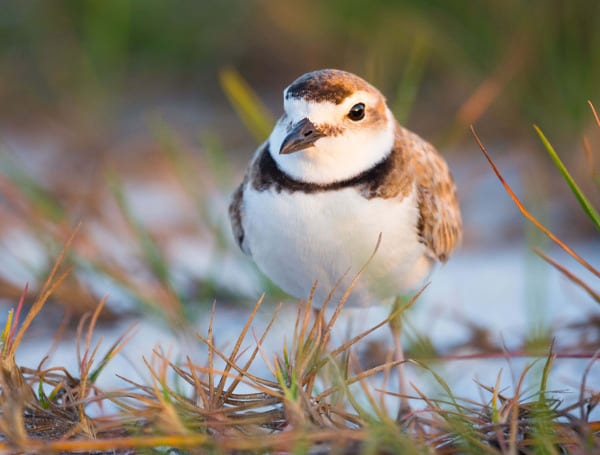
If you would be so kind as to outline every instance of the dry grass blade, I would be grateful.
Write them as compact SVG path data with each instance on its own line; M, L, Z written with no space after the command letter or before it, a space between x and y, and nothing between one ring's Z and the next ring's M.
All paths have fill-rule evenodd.
M400 364L406 362L410 362L407 360L402 361L394 361L390 362L362 371L354 376L345 380L344 383L346 386L363 380L385 370L396 366ZM315 398L318 401L330 395L339 390L339 386L334 386L318 394Z
M395 420L391 418L384 405L378 405L369 385L366 381L367 377L360 377L359 380L361 389L370 405L382 422L387 426L395 426ZM360 414L367 414L358 403L352 393L349 393L347 384L343 384L344 388L346 389L348 398L353 408ZM393 367L388 364L386 368L390 369Z
M306 339L306 332L308 328L311 315L312 304L318 283L316 280L311 289L307 300L302 302L298 305L294 329L294 333L291 351L296 352L299 347L296 343ZM332 297L338 283L330 293L323 304L323 306L319 312L319 320L325 309ZM316 324L314 324L311 332L307 338L312 338L316 336L315 331L319 330L322 328Z
M59 269L65 259L67 252L79 230L79 224L74 230L66 242L59 256L55 262L48 277L44 283L40 292L24 320L18 332L7 353L8 358L13 358L22 339L32 322L39 313L51 295L66 277L70 274L72 267L68 268L66 271L59 275L58 274Z
M426 284L411 298L409 302L388 315L385 319L381 321L372 327L360 333L333 350L329 353L329 357L335 357L346 351L352 346L356 344L370 334L382 327L389 324L391 320L395 319L400 314L413 305L428 286L428 284ZM323 359L317 366L318 369L323 366L327 359ZM393 361L388 364L394 363Z
M77 353L80 363L83 372L89 373L89 371L99 348L101 341L101 339L92 350L92 335L99 316L106 302L106 298L103 298L98 305L95 311L89 316L89 314L82 317L77 330L78 335L77 338ZM81 341L84 327L88 318L90 319L85 340L83 355L81 353ZM84 374L84 379L81 380L87 380L87 374Z
M77 353L79 361L80 375L79 388L78 392L80 397L77 408L80 421L86 423L84 427L86 435L93 435L92 425L88 424L87 417L85 411L85 406L81 398L88 396L88 380L93 384L91 376L91 372L94 361L102 341L101 338L96 345L92 348L92 335L99 316L104 306L106 299L102 299L93 314L91 315L87 333L85 339L85 348L82 356L81 351L81 344L83 329L87 321L89 314L82 317L77 330Z
M322 333L329 324L325 324L325 316L326 310L333 299L334 295L349 272L349 268L335 283L317 312L318 325L314 323L307 337L306 335L311 315L311 310L313 307L314 295L319 282L316 280L310 292L308 300L302 304L298 306L298 318L295 325L293 350L296 346L296 342L313 339L321 336L321 331ZM345 301L342 297L335 308L341 310ZM334 312L334 317L330 319L337 318L340 312ZM299 328L302 321L302 331L298 334L298 326ZM301 313L304 318L299 318Z
M249 358L245 364L242 368L242 371L247 372L253 362L260 351L260 346L263 344L266 337L270 331L278 315L282 305L278 305L275 309L271 318L268 324L260 338L256 341L256 346ZM232 394L242 378L247 374L245 373L240 373L234 380L230 385L225 393L225 398ZM264 296L260 298L262 302Z
M508 358L514 359L517 358L537 358L544 357L547 355L534 352L529 352L525 350L518 350L516 351L493 352L487 353L461 354L451 354L438 356L429 358L425 357L421 357L420 360L437 360L441 361L464 360L474 360ZM590 359L594 358L595 354L594 352L567 352L561 353L555 353L556 357L562 359Z
M476 122L487 110L492 104L503 92L507 85L523 66L529 56L530 50L528 46L524 46L520 37L523 33L519 33L514 39L520 45L507 46L508 50L490 76L483 80L476 89L463 104L459 109L456 118L458 123L465 126Z
M267 335L277 315L276 311L249 359L244 366L237 365L238 355L240 351L242 342L251 324L262 301L260 298L246 323L245 328L239 336L231 354L226 355L215 348L214 344L212 322L209 326L209 336L205 338L198 334L197 337L207 345L210 359L206 368L193 364L188 356L187 362L188 372L160 354L156 354L173 369L178 376L194 387L195 395L200 397L203 408L198 407L197 399L183 405L191 415L200 415L210 420L210 426L218 425L222 427L231 426L234 422L226 418L235 419L236 425L266 424L271 413L278 412L271 409L250 415L242 416L242 412L275 405L281 401L281 397L277 390L277 384L262 380L247 371L259 351L259 347ZM251 394L234 394L235 389L241 382L259 391ZM226 364L224 370L217 370L214 365L214 356L221 358ZM201 381L199 374L208 376L208 382ZM217 386L213 385L215 376L221 377ZM229 379L233 379L227 389L222 386ZM174 395L174 399L180 399Z
M202 381L198 375L191 358L188 356L186 356L186 363L189 373L190 374L177 372L180 376L194 387L195 394L195 402L198 403L198 396L204 405L207 409L211 403L208 392L209 388L206 383Z
M517 453L518 441L520 440L519 431L519 415L521 391L527 374L533 366L533 364L528 364L525 368L520 376L517 384L514 388L515 390L513 398L507 401L507 406L509 413L509 453Z
M237 437L222 439L217 442L212 436L205 434L200 434L149 436L114 438L102 440L66 440L42 442L32 440L28 447L28 452L45 453L70 453L75 452L112 453L116 450L131 449L152 449L158 447L162 447L197 450L203 448L210 450L217 449L216 453L227 451L234 453L241 451L252 453L271 451L277 453L297 453L293 450L301 441L313 445L319 443L329 442L332 446L342 448L354 441L359 441L365 438L364 432L353 430L337 430L319 430L300 435L296 432L286 432L255 436ZM7 453L13 453L15 449L7 444L0 443L0 451ZM195 451L192 453L204 453Z
M208 339L210 343L208 354L208 365L209 369L208 380L208 393L211 400L214 400L215 398L214 379L213 375L210 371L214 370L214 352L211 347L214 342L213 329L214 331L214 322L216 307L216 303L213 303L211 312L209 325L208 332ZM211 401L210 405L211 409L215 403Z
M473 126L471 126L471 131L481 150L498 178L508 193L523 215L541 231L587 269L597 277L600 278L600 272L558 238L534 217L524 206L518 197L506 181L489 154L475 130Z
M329 339L331 331L337 320L342 310L345 303L346 302L364 271L374 258L381 244L382 235L380 232L373 251L365 263L357 273L347 288L340 300L335 310L333 315L328 322L325 329L324 344L326 344Z
M589 416L593 409L593 406L590 405L584 406L584 403L586 403L585 396L587 384L587 380L593 365L597 361L600 356L600 349L596 354L590 361L586 367L584 371L583 377L580 386L580 401L581 405L580 407L581 413L580 418L585 421L589 420ZM596 393L596 404L600 403L600 393Z
M589 99L588 102L588 103L591 109L596 122L598 126L599 128L600 126L600 117L597 112L593 104Z
M96 422L86 414L86 407L92 403L100 403L109 397L94 386L95 376L107 361L106 357L96 373L91 371L99 345L92 347L91 334L103 305L102 301L94 315L83 317L78 330L78 345L83 341L86 347L82 356L79 345L77 350L79 359L80 379L73 377L64 367L42 368L48 357L44 357L36 370L18 367L13 363L12 370L19 375L20 381L7 383L2 375L1 395L0 432L5 439L27 451L32 451L31 446L35 447L35 438L47 440L68 439L76 436L93 439L97 438ZM122 338L110 350L108 357L120 349ZM83 327L89 321L88 335L83 337ZM37 397L34 392L34 384L37 384ZM11 406L11 411L7 413L7 406ZM3 367L9 365L3 361Z
M228 374L222 376L216 391L216 396L223 396L223 392L225 388L226 379L231 369L231 365L235 363L241 348L243 342L249 329L251 324L255 317L264 299L264 294L258 300L246 321L239 336L238 337L229 357L225 370ZM243 374L244 367L241 373L239 374Z
M212 428L219 427L226 428L234 425L250 425L267 424L274 410L269 408L280 402L280 398L263 390L255 393L237 394L230 393L219 397L220 406L216 407L211 406L211 397L207 396L208 384L199 379L197 372L225 376L233 375L231 371L222 371L199 367L188 362L189 372L175 365L167 359L163 358L178 375L184 380L195 387L195 391L198 395L207 397L203 399L204 407L199 406L195 400L191 400L171 390L167 392L176 403L179 413L187 415L192 430L198 427L208 427ZM238 380L258 390L262 389L253 382L238 376ZM255 409L263 410L260 412L246 413Z
M600 303L600 295L596 292L586 283L581 279L575 275L566 268L548 256L539 249L534 247L533 252L550 264L558 270L570 280L577 285L587 292L590 297L598 303Z
M315 338L309 338L305 341L303 350L299 352L295 359L295 369L301 384L307 386L307 390L312 390L319 362L318 361L322 356L325 351L328 340L324 341L317 335L321 334L320 330ZM315 325L321 326L321 319L317 318Z
M135 335L136 324L133 324L121 335L114 341L103 358L100 361L97 367L92 371L90 371L89 378L90 382L94 383L101 372L114 357L121 352L121 351L133 338Z
M342 309L361 275L376 253L381 242L381 235L380 233L373 251L363 266L357 273L338 302L331 316L326 319L325 310L344 277L340 278L323 303L314 320L312 327L310 327L310 322L312 310L312 300L317 283L312 286L310 297L299 306L295 324L292 348L294 354L293 358L289 358L284 348L284 361L287 371L288 383L290 378L292 389L298 385L310 394L313 389L317 376L318 371L333 358L330 354L325 355L334 325L339 317Z
M437 453L446 453L450 454L461 453L474 453L481 454L486 453L495 454L499 453L488 444L486 435L481 427L481 423L478 415L470 409L465 407L458 408L456 412L440 407L444 403L439 400L432 400L414 384L411 385L418 395L421 400L427 404L426 412L430 412L441 419L443 423L431 424L433 431L437 430L437 434L426 435L426 439L429 445L435 448ZM452 396L452 407L457 402Z
M28 440L27 447L27 453L74 453L81 452L98 453L104 451L111 453L118 449L146 448L150 448L162 446L173 447L189 448L201 446L210 442L210 436L202 434L194 434L196 435L175 436L171 435L161 436L130 437L122 438L112 438L101 440L97 439L85 440L73 440L41 441L32 439ZM14 453L14 447L4 443L0 443L0 451L4 453Z
M589 170L589 174L592 181L599 190L600 188L600 177L596 170L596 166L589 139L585 135L583 138L583 145L585 156L587 163L587 169Z
M220 358L234 370L238 372L240 376L246 377L252 381L254 381L256 386L261 385L268 388L278 388L278 384L275 382L267 380L251 374L246 370L239 366L234 362L231 361L229 357L223 353L208 339L198 334L196 336L211 350ZM212 367L204 368L196 366L194 367L200 371L209 372L211 371L220 372ZM230 376L234 376L230 370Z
M154 358L159 361L158 368L152 366L148 360L144 358L143 360L152 378L152 395L156 400L159 411L157 415L157 423L160 430L173 434L181 435L190 434L185 421L179 413L180 408L177 404L173 397L177 395L169 386L167 382L167 371L170 366L168 361L155 351Z

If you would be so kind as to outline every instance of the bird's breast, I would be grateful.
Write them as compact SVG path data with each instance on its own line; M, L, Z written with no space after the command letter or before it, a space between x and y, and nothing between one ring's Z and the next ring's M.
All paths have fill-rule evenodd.
M426 247L418 240L417 230L418 210L414 191L401 199L365 198L354 188L308 194L298 191L291 193L271 190L257 191L250 187L245 190L244 211L244 230L253 258L261 270L285 291L299 298L306 298L314 282L319 281L315 303L317 307L339 281L339 296L373 254L380 236L381 242L352 295L350 304L375 303L364 301L382 297L390 297L417 285L429 269L429 261L424 259Z

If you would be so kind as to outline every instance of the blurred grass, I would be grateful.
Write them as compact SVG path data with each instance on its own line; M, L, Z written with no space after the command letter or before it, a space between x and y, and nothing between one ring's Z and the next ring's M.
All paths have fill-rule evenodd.
M144 362L149 374L148 380L136 382L123 375L128 389L101 391L94 382L131 336L129 331L108 348L106 355L99 357L100 343L92 344L92 334L104 302L91 314L84 315L78 329L78 375L73 375L62 367L29 369L17 366L13 357L34 317L38 316L45 302L66 283L67 272L62 272L61 261L68 257L65 250L52 270L35 303L19 329L17 317L9 316L1 340L0 361L0 450L76 452L125 448L140 452L146 448L156 451L158 446L220 453L259 452L304 453L311 449L325 447L339 453L423 453L462 454L563 453L571 449L592 452L599 448L599 422L590 415L598 403L598 391L585 385L589 371L585 370L581 379L581 395L572 406L560 404L561 394L548 389L548 379L555 358L551 345L511 353L495 348L504 358L540 356L546 362L535 369L531 363L517 374L511 397L500 386L500 372L496 386L481 384L482 393L493 395L491 400L474 401L459 398L435 367L453 357L438 357L429 364L411 361L417 367L429 372L443 393L428 397L414 384L415 398L426 410L414 410L407 419L397 423L385 404L400 397L387 386L395 362L386 361L363 370L352 350L373 331L388 323L392 316L336 347L331 334L343 305L343 298L333 313L313 313L310 300L299 306L290 346L284 340L271 363L274 379L255 376L248 370L262 351L278 310L262 333L253 331L252 323L262 303L262 298L256 304L240 334L228 353L219 348L213 310L207 335L195 335L209 351L206 365L193 363L190 358L176 362L158 348ZM132 292L158 299L167 315L176 290L170 275L172 267L161 245L131 209L118 179L113 179L113 197L138 249L140 262L153 278L135 287L132 270L117 270L111 275L131 286ZM198 162L186 161L167 130L161 130L163 147L183 188L195 188L185 193L193 200L201 219L208 216L206 195L189 181ZM107 400L120 407L114 415L95 417L90 411L91 406ZM411 341L423 356L437 355L428 338L415 335ZM562 357L597 360L595 352L564 351ZM490 352L480 348L476 354L463 357L474 361L491 358ZM77 247L89 247L89 233L82 231ZM44 205L34 205L34 219L43 218ZM246 336L253 335L256 344L248 350ZM25 184L23 199L35 198ZM226 174L223 161L214 165ZM383 387L376 380L383 375ZM52 203L56 195L48 193ZM506 188L520 205L511 189Z
M273 127L275 120L261 100L237 71L231 68L226 68L220 71L220 81L224 92L245 126L249 131L259 144L267 139Z
M549 376L556 356L552 351L524 367L514 380L512 396L500 388L501 371L495 385L480 384L482 395L480 402L457 397L442 376L429 366L415 362L415 366L428 372L443 392L435 398L424 395L416 384L414 399L425 407L412 412L405 422L395 422L385 404L399 398L392 390L368 382L381 373L386 377L397 362L388 362L367 370L361 369L351 351L372 332L389 323L389 318L335 348L330 334L343 303L343 298L332 315L321 312L314 319L310 300L299 307L289 349L285 342L275 352L273 373L277 381L252 374L249 369L263 351L265 339L277 316L277 310L262 333L250 329L263 300L257 301L240 333L227 352L220 349L214 335L219 332L212 314L207 336L197 334L197 340L208 348L207 364L193 363L190 358L175 362L158 347L144 363L149 377L139 382L129 379L126 372L121 377L128 387L104 391L94 384L98 375L133 335L130 329L100 357L101 340L92 344L92 337L103 303L81 319L77 333L78 374L74 375L62 367L43 368L44 360L36 370L17 366L13 356L31 322L65 275L58 272L65 257L64 250L45 284L46 288L19 329L17 319L7 322L2 339L4 345L0 353L0 430L2 451L75 453L110 450L114 453L145 453L144 449L173 452L188 448L197 453L306 453L315 450L362 454L382 453L497 454L528 453L591 453L599 447L598 423L589 416L598 403L598 392L586 390L587 370L583 372L581 395L573 405L562 405L559 393L548 389ZM90 409L105 402L119 406L114 414L94 415ZM245 346L250 332L256 343L250 350ZM532 367L545 358L539 373Z
M401 120L411 123L415 114L428 130L442 131L439 137L454 138L469 125L491 113L487 120L525 132L524 126L536 122L546 125L561 138L569 132L580 133L589 123L583 101L600 99L600 3L582 0L558 1L495 0L486 2L432 0L374 1L367 4L358 0L297 0L292 11L274 0L230 0L197 2L146 0L65 0L59 1L27 0L3 3L0 18L0 100L5 116L20 116L27 112L60 110L69 105L85 105L86 116L97 109L105 114L136 94L142 97L152 92L177 93L190 88L209 98L214 94L216 76L222 67L239 68L259 90L279 90L301 72L321 67L340 67L361 73L393 98L391 104ZM457 125L447 120L459 112ZM264 134L265 126L258 126L255 135Z
M278 89L299 72L321 66L340 66L360 72L396 98L391 101L398 116L409 123L423 101L431 116L441 117L444 127L458 129L481 118L494 103L512 106L501 117L514 126L526 115L548 126L560 120L557 136L586 127L591 119L579 114L586 99L598 97L599 64L593 51L599 47L598 6L588 2L528 2L512 0L481 3L432 1L376 2L298 0L293 10L272 1L161 2L156 0L34 1L4 3L0 19L1 116L35 114L35 109L58 109L66 103L80 104L89 115L104 114L130 98L129 88L152 91L160 78L166 93L200 81L224 67L243 68L263 91L276 79ZM10 316L4 331L0 389L2 401L0 450L46 451L99 450L103 448L172 446L211 451L306 451L311 445L327 443L341 451L375 453L560 453L568 447L598 449L598 421L590 421L590 412L598 403L597 391L587 391L583 377L580 401L573 407L559 408L546 383L553 359L551 351L528 396L520 389L532 369L526 367L510 398L497 386L481 386L493 396L491 403L461 401L439 375L429 369L446 394L437 400L420 394L428 413L415 413L406 426L398 425L386 410L382 397L394 392L372 388L365 379L393 367L388 363L361 371L351 352L359 338L332 350L328 343L333 321L318 317L310 327L309 305L299 311L291 349L284 345L274 361L276 381L251 375L248 363L240 363L242 345L260 301L229 355L215 347L213 323L207 336L197 336L210 350L207 365L174 362L159 351L145 363L151 376L147 383L132 383L130 389L103 394L93 387L97 376L123 344L122 337L96 362L98 347L89 342L99 312L82 320L78 336L83 347L78 377L64 370L20 369L14 362L14 353L28 326L52 291L62 301L57 282L68 279L53 270L23 327L17 332L18 318ZM88 250L87 258L74 255L79 262L118 282L142 301L150 296L166 314L187 315L179 306L190 298L174 285L164 246L150 229L136 218L118 182L112 195L129 230L127 237L148 280L137 283L131 269L110 263L89 233L81 232L77 247ZM176 174L221 254L227 247L218 224L211 220L195 163L182 153L167 127L155 130ZM30 209L25 219L37 234L48 228L38 222L46 218L61 226L50 234L59 239L71 221L59 198L26 174L7 175L23 193L17 199ZM227 72L225 86L241 100L236 106L258 142L269 132L271 117L234 72ZM26 433L23 420L33 416L54 417L54 428L64 432L43 443ZM217 136L202 136L209 153L206 168L225 180L229 171ZM107 399L122 405L122 413L105 420L87 416L88 405ZM436 354L428 338L415 333L412 348L424 356ZM446 106L465 107L454 126L443 113ZM215 278L209 275L205 288L213 298L219 287ZM361 405L351 384L358 385L369 406ZM255 393L235 393L240 383L255 387ZM251 360L260 352L265 330L251 354ZM43 384L52 386L52 394L43 393ZM181 382L193 387L187 396ZM226 365L219 371L215 358ZM588 294L598 296L588 285Z
M499 170L473 126L471 131L477 143L498 179L525 219L529 220L533 226L566 252L571 258L579 263L595 276L589 284L573 274L567 267L557 263L538 249L534 249L535 253L559 271L570 280L579 286L592 297L595 301L600 302L600 297L594 289L600 278L600 271L558 237L526 208ZM582 192L579 187L562 162L555 150L539 127L533 126L555 166L567 183L570 190L580 203L583 212L598 229L598 212ZM533 340L534 344L539 343L540 338L543 344L549 333L542 329L539 337L535 336ZM593 103L588 102L598 127L600 126ZM590 152L589 149L585 149L586 153Z

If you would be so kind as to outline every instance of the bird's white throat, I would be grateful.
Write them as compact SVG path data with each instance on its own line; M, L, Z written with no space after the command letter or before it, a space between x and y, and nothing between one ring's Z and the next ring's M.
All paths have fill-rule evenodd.
M355 95L340 106L333 103L306 101L302 99L286 99L285 108L286 114L278 122L269 138L269 151L280 169L293 178L305 182L325 184L352 178L371 168L389 155L394 144L395 122L392 113L386 108L386 121L372 127L353 128L352 125L343 125L344 115L352 104ZM332 128L339 128L339 134L320 138L310 148L286 155L280 155L279 151L290 125L307 118L316 125L326 125Z

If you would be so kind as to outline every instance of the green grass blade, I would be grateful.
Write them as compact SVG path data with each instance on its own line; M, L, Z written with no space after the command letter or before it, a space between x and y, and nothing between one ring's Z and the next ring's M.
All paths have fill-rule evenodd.
M9 342L9 334L11 331L14 312L14 309L10 309L7 318L4 329L0 337L0 354L4 354L6 352Z
M51 404L48 398L47 398L43 388L44 382L44 377L40 375L40 379L38 385L38 392L37 396L39 403L42 408L43 409L47 410L51 408Z
M424 37L417 37L410 51L404 70L403 76L397 89L395 100L392 109L398 121L402 124L406 124L413 106L423 79L423 74L427 64L430 51Z
M34 209L35 213L56 223L63 221L67 217L67 212L55 195L41 184L21 167L17 164L10 161L3 153L0 165L3 174L17 187L25 198L30 207Z
M109 176L109 185L112 191L113 196L123 216L137 238L145 262L159 282L165 286L170 287L171 279L170 269L167 261L161 249L150 233L143 224L134 214L128 202L123 188L121 183L115 175Z
M260 143L264 141L269 135L274 123L274 119L266 107L257 95L245 81L238 72L230 68L226 68L220 71L220 82L224 92L238 115L248 130L255 138Z
M541 130L537 125L533 126L549 154L554 163L561 173L585 212L592 221L597 229L600 231L600 215L585 196L566 168L555 150Z

